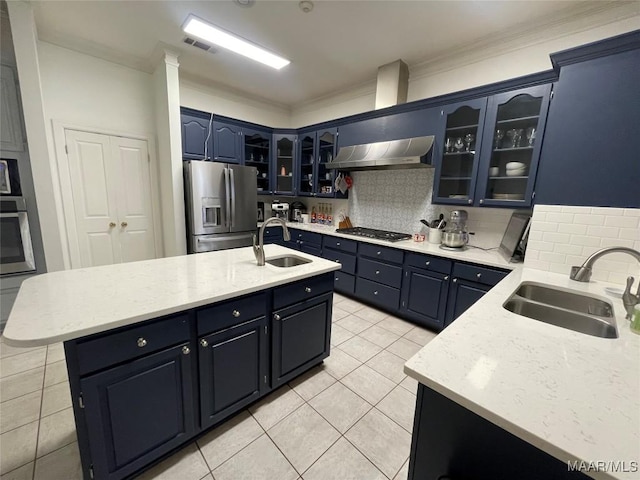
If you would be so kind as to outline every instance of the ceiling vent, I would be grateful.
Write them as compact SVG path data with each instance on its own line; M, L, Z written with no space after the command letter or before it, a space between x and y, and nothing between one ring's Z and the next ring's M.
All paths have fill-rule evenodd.
M217 50L212 46L208 44L190 37L185 37L183 41L185 43L203 50L212 53L217 53Z

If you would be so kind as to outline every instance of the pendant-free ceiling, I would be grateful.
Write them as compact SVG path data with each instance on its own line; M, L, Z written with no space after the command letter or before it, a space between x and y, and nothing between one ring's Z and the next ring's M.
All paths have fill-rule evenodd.
M183 27L183 31L190 35L197 37L205 41L234 52L279 70L290 63L290 61L266 50L250 42L194 16L190 15L187 19Z

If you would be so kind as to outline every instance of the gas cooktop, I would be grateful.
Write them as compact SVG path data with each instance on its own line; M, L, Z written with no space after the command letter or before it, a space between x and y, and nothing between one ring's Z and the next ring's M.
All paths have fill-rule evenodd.
M385 240L391 242L395 242L412 238L412 235L403 233L393 232L360 227L355 227L353 228L342 228L336 229L336 232L351 235L364 237L381 240Z

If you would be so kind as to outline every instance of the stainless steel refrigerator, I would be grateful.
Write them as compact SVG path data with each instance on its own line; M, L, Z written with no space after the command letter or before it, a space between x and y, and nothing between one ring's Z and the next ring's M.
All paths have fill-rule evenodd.
M186 161L184 165L185 197L188 253L195 253L248 246L252 244L252 238L257 226L257 168L205 161Z

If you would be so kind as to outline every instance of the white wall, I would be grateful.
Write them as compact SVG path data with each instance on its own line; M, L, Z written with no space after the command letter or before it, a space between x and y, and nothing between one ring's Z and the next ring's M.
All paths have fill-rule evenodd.
M544 30L528 32L515 32L508 38L480 43L474 47L450 53L410 69L408 101L414 101L441 95L551 69L549 54L637 29L640 24L637 2L622 4L594 15L576 18L572 22L553 25ZM291 124L295 127L301 127L367 111L373 110L375 102L375 89L360 86L345 92L292 107Z
M95 127L139 134L155 133L155 111L152 75L51 44L39 41L38 45L43 93L47 120L58 120L82 126Z
M180 98L181 106L187 107L258 124L276 128L291 128L290 108L249 98L217 86L203 85L181 77L180 82Z

